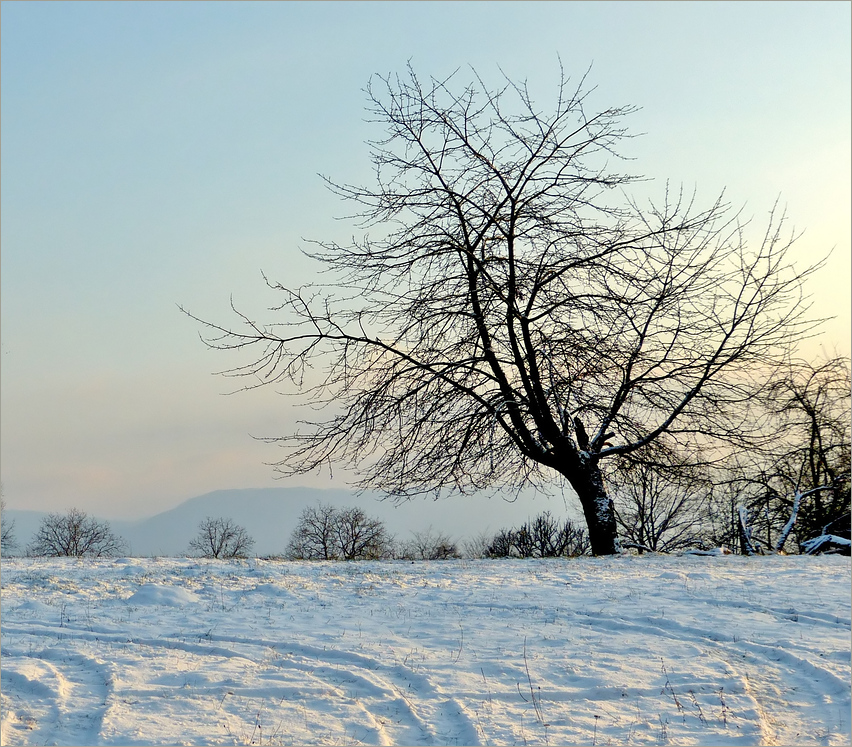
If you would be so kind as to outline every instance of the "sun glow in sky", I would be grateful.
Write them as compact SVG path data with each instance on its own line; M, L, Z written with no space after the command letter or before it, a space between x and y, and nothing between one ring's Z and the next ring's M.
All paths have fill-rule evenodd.
M850 353L850 4L837 2L701 3L591 2L61 3L4 1L0 6L2 118L2 275L2 455L3 492L10 509L59 510L73 505L111 517L145 516L212 489L278 484L266 463L278 459L277 449L249 437L284 434L295 417L290 401L270 389L223 397L236 386L211 374L231 363L199 343L197 326L177 310L177 303L206 318L228 321L230 297L250 312L273 304L260 274L290 284L309 281L315 268L298 253L306 238L346 240L354 228L334 219L348 208L325 189L318 173L352 184L373 178L365 140L383 134L365 121L363 88L374 73L402 72L408 60L422 78L475 68L492 81L502 69L513 78L526 78L544 106L561 63L570 76L588 75L595 107L637 105L629 129L643 135L624 144L634 172L651 177L650 194L670 179L710 202L721 190L760 226L778 198L801 236L795 258L805 264L833 252L810 286L816 315L833 317L807 352ZM343 487L326 474L290 482Z

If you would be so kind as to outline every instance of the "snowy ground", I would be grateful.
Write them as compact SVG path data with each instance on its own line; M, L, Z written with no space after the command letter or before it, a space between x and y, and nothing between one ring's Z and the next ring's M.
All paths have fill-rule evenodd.
M510 744L593 745L616 744L850 744L850 559L838 557L720 557L629 557L543 561L477 561L357 563L212 562L187 559L126 559L94 561L11 559L2 562L2 743L79 745L232 744Z

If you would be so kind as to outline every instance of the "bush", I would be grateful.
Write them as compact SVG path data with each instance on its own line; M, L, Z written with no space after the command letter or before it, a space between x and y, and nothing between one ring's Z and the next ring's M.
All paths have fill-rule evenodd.
M494 539L486 532L481 532L476 535L469 537L463 541L464 556L473 559L480 559L489 557L489 549Z

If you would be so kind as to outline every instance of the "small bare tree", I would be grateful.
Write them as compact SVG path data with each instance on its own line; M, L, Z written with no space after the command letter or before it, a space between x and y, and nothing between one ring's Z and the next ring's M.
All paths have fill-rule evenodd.
M850 410L850 368L848 359L838 357L814 362L792 360L766 390L762 398L768 430L773 439L762 449L738 455L728 479L743 505L742 520L748 522L749 540L753 548L760 547L767 552L782 551L789 537L795 537L798 545L825 533L850 539L850 429L852 425Z
M127 552L127 545L124 539L113 533L108 522L98 520L73 507L64 514L52 513L43 519L35 536L27 549L28 555L59 557L109 557Z
M336 560L340 558L335 529L337 510L329 505L321 504L319 505L306 507L301 514L298 523L291 536L287 551L287 556L293 559Z
M585 554L590 549L588 540L583 529L577 527L569 520L560 523L548 510L526 522L517 528L500 530L492 539L487 552L488 557L546 558L551 557L570 557Z
M199 524L198 534L189 544L190 552L206 558L223 559L246 558L254 545L254 541L243 527L238 525L232 520L228 518L214 518L208 517Z
M636 454L634 459L624 459L609 476L623 545L634 547L640 551L665 552L701 547L708 543L711 533L704 524L708 514L713 488L709 475L699 464L692 463L672 450L663 449L660 443L654 448Z
M722 197L700 208L691 197L667 188L658 204L616 199L634 178L612 170L630 106L589 112L584 82L573 88L563 76L548 114L533 102L526 84L506 79L493 89L476 74L467 86L453 78L423 82L409 69L407 77L379 78L367 88L370 115L387 130L371 147L377 182L364 187L328 182L332 190L352 202L369 235L348 245L318 243L312 256L334 274L330 283L295 289L267 281L280 294L279 321L268 325L240 314L236 327L205 322L210 347L226 350L252 348L252 359L228 373L252 378L249 386L288 381L319 408L327 407L328 417L279 440L289 451L277 468L286 474L308 473L336 461L363 470L359 487L380 489L396 499L451 490L463 492L498 486L514 489L565 479L580 500L595 555L618 552L616 516L602 474L602 463L638 451L667 433L674 441L736 444L748 450L758 434L747 410L758 381L800 335L809 330L801 284L812 270L794 270L786 256L794 237L783 234L784 219L774 214L756 246L748 243L744 225ZM322 369L328 374L318 382L309 371Z
M430 525L425 531L417 532L412 532L412 538L403 544L397 549L396 553L399 558L411 560L440 560L460 558L461 555L456 544L446 533L434 531Z
M356 560L388 558L392 556L392 539L380 520L368 517L361 508L337 509L327 505L304 508L298 523L291 536L286 555L292 559L321 560Z
M392 554L392 539L380 520L368 517L361 508L348 508L340 511L337 517L335 528L336 536L342 559L347 560L378 559L389 558Z
M17 545L14 529L16 522L7 520L5 500L0 493L0 552L6 552L14 549Z

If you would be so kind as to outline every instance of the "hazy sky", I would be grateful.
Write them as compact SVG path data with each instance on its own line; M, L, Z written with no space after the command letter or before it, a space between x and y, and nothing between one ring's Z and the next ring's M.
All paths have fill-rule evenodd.
M249 437L282 434L293 419L291 402L269 390L223 397L234 382L210 375L229 363L199 343L197 326L176 309L180 303L201 316L229 322L229 294L243 307L259 310L272 303L259 273L287 282L309 281L313 267L298 253L304 238L347 238L352 228L333 219L348 209L324 189L318 172L348 183L371 180L365 139L382 134L364 121L364 87L373 73L402 72L408 59L423 78L471 65L492 81L502 67L511 77L528 79L538 100L545 102L560 59L570 76L589 72L599 106L638 105L630 130L645 135L628 143L636 173L696 188L706 201L726 187L729 199L761 223L779 195L796 227L805 231L797 253L804 260L834 253L811 287L819 314L837 316L814 347L850 353L850 7L849 2L753 3L463 2L233 2L4 2L0 5L2 120L2 317L2 482L8 507L58 511L73 505L111 517L146 516L210 489L280 485L264 462L277 460L278 450ZM326 475L290 482L344 487Z

